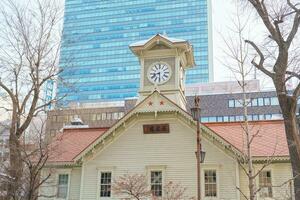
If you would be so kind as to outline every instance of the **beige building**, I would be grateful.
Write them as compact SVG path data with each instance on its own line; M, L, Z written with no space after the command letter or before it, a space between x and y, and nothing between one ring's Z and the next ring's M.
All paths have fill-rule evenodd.
M161 35L156 35L148 40L136 43L130 46L133 53L139 57L141 65L141 78L139 98L135 107L115 123L107 128L75 128L66 129L58 135L51 145L52 151L47 166L43 171L42 175L52 174L50 178L40 189L40 194L49 196L53 195L53 200L63 199L74 200L94 200L123 199L111 189L114 181L124 174L144 174L147 178L153 195L163 199L165 194L164 187L170 181L178 183L187 189L187 194L192 197L197 195L196 162L195 152L196 146L196 124L192 117L186 110L185 88L184 84L185 70L194 66L193 51L192 47L187 41L169 38ZM202 199L214 199L235 200L244 199L238 188L247 195L247 179L242 168L237 162L244 157L243 132L239 123L213 123L201 125L201 132L203 149L206 153L205 160L201 165L201 191ZM260 199L286 199L292 196L292 188L287 181L292 178L287 145L284 135L284 127L282 121L263 121L252 123L254 132L260 130L259 140L253 139L253 153L256 171L271 158L273 162L264 169L257 178L257 185L263 189L259 192Z

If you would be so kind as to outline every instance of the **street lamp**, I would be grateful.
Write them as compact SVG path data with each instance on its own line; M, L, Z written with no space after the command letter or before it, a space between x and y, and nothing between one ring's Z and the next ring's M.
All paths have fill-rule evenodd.
M205 151L202 151L201 143L201 139L200 130L201 132L200 123L200 110L201 112L200 105L200 98L199 96L195 96L194 101L194 107L191 108L191 112L193 119L193 120L197 122L197 143L196 152L197 170L197 200L200 200L201 198L201 194L200 179L201 181L200 172L200 163L203 163L205 158Z

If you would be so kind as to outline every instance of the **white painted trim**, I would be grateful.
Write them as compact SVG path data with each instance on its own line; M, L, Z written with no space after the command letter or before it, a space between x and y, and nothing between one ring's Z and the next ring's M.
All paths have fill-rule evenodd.
M64 170L59 169L56 174L56 182L57 184L55 188L55 198L53 199L58 200L68 200L70 195L70 191L71 177L72 169L62 169ZM67 196L66 198L58 198L57 196L58 192L59 180L59 175L64 175L67 174L68 176L68 181Z
M271 173L271 184L274 185L274 171L272 167L273 166L267 166L266 168L261 171L262 172L266 171L270 171ZM260 192L257 193L257 199L260 200L273 200L274 198L274 189L272 186L272 197L269 197L263 198L260 196ZM258 188L260 183L259 182L259 174L256 179L256 187ZM258 165L258 170L261 169L261 165Z
M215 164L208 165L204 165L202 164L200 168L201 172L201 178L200 182L201 188L201 199L205 199L214 200L220 199L220 175L219 171L221 170L220 167L220 165L213 165ZM205 197L205 188L204 171L207 170L215 170L216 172L216 176L217 196L215 197Z
M81 169L82 171L81 172L81 176L80 191L80 200L84 200L83 197L83 188L85 173L84 174L85 168L85 164L83 161Z
M147 172L147 176L149 188L151 191L151 172L154 171L161 171L162 173L162 199L164 196L164 187L166 184L166 172L167 166L165 165L148 165L145 167Z
M240 188L241 188L240 183L240 179L239 172L240 174L239 165L237 161L236 164L236 170L235 174L236 178L235 176L236 180L236 186ZM236 195L237 200L240 200L241 195L239 190L236 190L237 197Z
M215 147L217 147L215 148L224 155L229 158L235 162L237 162L235 158L232 156L228 155L228 153L224 152L223 149L221 149L210 141L209 139L204 137L204 135L200 135L203 136L201 139L206 141L207 142L211 145ZM176 120L178 120L178 122L190 129L195 132L195 135L196 133L196 129L194 129L190 126L187 125L184 121L177 118ZM196 135L195 136L196 139ZM203 129L202 130L203 132Z
M96 199L99 200L108 200L113 199L113 192L111 187L111 195L110 197L100 197L100 185L101 173L108 172L112 173L111 174L111 185L112 187L113 181L113 179L115 172L114 172L116 167L110 166L112 167L106 166L108 167L99 167L95 168L97 169L97 185L96 190L97 188L96 195L97 195Z

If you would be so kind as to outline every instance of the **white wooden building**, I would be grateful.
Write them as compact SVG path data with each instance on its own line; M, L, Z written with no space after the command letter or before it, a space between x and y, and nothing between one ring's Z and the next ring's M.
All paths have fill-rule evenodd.
M171 38L161 35L156 35L146 41L141 41L130 46L133 53L139 57L141 68L141 77L139 99L135 108L128 113L114 125L106 129L100 128L65 129L51 145L55 150L49 159L47 166L42 173L43 177L51 173L50 179L40 188L40 195L53 195L53 199L83 200L122 199L111 190L111 186L118 177L130 173L144 174L149 180L149 188L152 184L151 176L158 176L160 181L157 188L153 193L163 198L164 194L162 189L165 184L170 181L178 183L187 188L188 196L196 196L196 159L195 155L196 145L196 124L186 108L185 90L185 71L194 66L193 48L187 41ZM205 160L201 165L201 189L202 199L213 199L236 200L243 199L243 195L238 191L237 187L246 194L248 181L243 171L236 160L242 158L244 150L243 132L240 123L219 123L201 124L202 145L206 153ZM260 198L286 199L292 195L291 183L282 184L292 178L291 168L285 136L283 121L263 121L250 123L254 130L260 129L260 137L253 141L253 153L256 170L272 157L272 163L265 168L257 180L257 185L264 187L259 194Z

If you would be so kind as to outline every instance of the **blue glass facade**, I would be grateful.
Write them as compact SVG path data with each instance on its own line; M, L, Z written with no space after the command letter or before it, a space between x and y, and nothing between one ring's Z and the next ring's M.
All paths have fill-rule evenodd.
M140 40L144 40L158 33L167 34L168 37L180 38L188 40L193 44L194 48L196 64L196 68L187 72L187 84L191 83L208 82L212 74L211 65L209 57L210 37L210 15L210 6L206 0L89 0L65 0L65 10L63 40L60 65L63 71L60 75L64 82L58 84L58 96L65 96L65 102L90 102L120 100L125 98L137 96L137 92L139 87L140 67L138 60L128 48L129 44L133 43Z

